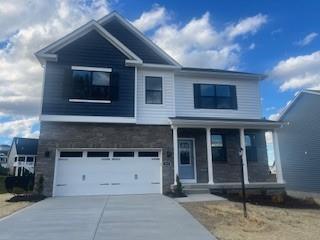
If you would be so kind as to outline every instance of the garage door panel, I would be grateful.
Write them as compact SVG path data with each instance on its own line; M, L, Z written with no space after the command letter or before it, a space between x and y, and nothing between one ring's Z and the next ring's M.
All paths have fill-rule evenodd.
M55 187L55 196L62 196L89 195L102 195L111 194L115 195L122 194L161 193L160 174L161 164L160 158L144 157L119 157L115 158L109 157L92 157L86 158L84 153L82 158L63 158L63 160L57 160ZM138 156L137 151L134 156Z

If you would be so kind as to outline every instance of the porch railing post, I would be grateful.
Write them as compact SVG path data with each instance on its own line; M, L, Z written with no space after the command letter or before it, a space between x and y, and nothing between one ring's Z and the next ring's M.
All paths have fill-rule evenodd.
M173 143L174 159L174 182L175 186L177 184L176 180L176 176L180 175L179 174L178 169L178 138L177 127L175 126L173 126Z
M206 128L206 132L207 148L207 152L208 168L208 184L214 184L213 179L213 168L212 157L211 140L211 128Z
M280 152L279 148L278 135L276 131L277 130L273 130L272 132L273 142L274 154L276 170L276 175L277 183L284 183L284 179L283 178L281 162L280 157Z
M242 154L243 162L243 168L244 180L245 184L248 184L249 183L248 174L247 159L246 152L245 139L244 128L240 128L240 145L242 149L243 153L242 152L243 156Z

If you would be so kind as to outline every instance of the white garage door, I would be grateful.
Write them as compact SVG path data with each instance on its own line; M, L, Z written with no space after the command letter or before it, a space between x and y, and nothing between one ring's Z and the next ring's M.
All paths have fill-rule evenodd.
M161 193L160 175L161 167L160 152L154 151L105 151L101 150L79 151L74 150L70 151L65 151L61 150L58 154L56 165L54 187L54 196L96 195L102 195L109 194L111 195L128 194Z

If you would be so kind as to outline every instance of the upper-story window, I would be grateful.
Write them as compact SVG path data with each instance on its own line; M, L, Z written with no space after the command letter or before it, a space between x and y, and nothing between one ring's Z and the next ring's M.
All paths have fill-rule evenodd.
M154 77L148 76L146 77L145 78L145 93L146 99L145 97L146 104L162 104L163 101L162 96L162 77Z
M237 109L237 104L236 87L232 85L227 85L205 84L194 84L194 107L196 108L213 109Z
M101 100L110 100L110 73L104 72L87 71L77 70L73 70L72 76L73 80L73 97L78 99Z
M84 102L88 101L97 102L111 102L111 100L116 100L118 89L118 83L117 74L111 73L111 69L107 68L96 68L90 67L72 66L72 92L69 101L74 102Z

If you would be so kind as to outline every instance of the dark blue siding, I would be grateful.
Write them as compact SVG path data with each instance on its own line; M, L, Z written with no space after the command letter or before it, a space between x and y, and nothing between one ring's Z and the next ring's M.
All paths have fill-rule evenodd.
M58 56L58 62L48 62L46 67L44 93L42 112L43 114L64 115L104 116L134 117L134 68L125 66L125 61L126 57L117 49L99 34L94 30L83 37L66 46L57 52ZM119 97L117 101L113 101L109 104L95 103L75 103L69 102L69 98L68 94L72 92L71 86L65 83L65 69L70 68L73 66L104 67L112 68L112 71L119 73Z
M126 46L146 63L159 64L168 64L172 65L172 64L162 57L159 54L146 44L130 30L126 27L118 20L114 18L110 21L104 24L103 27Z

